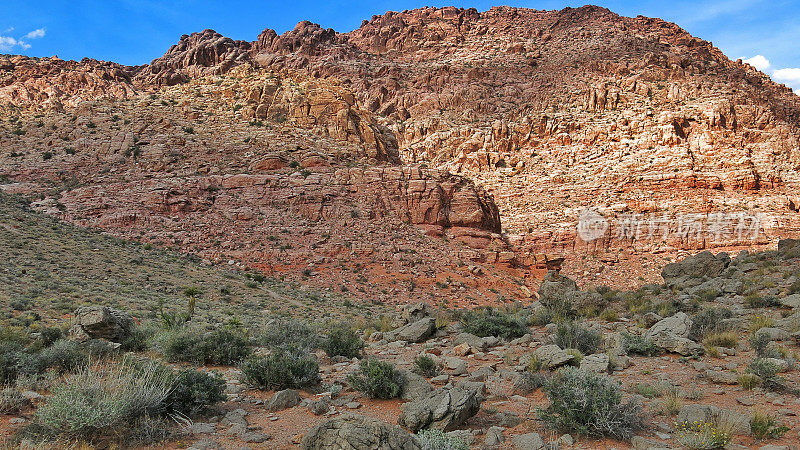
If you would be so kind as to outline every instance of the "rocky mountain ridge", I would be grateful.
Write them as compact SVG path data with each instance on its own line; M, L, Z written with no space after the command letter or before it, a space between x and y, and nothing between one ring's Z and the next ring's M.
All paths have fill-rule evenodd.
M507 239L521 259L541 261L547 252L568 258L567 270L591 283L612 282L643 255L675 255L682 250L767 246L779 237L800 233L797 195L800 98L742 61L731 61L710 43L692 36L675 24L647 17L625 18L603 8L588 6L551 12L498 6L482 13L474 9L424 8L375 16L350 33L339 33L306 21L280 35L268 28L252 42L236 41L209 30L188 35L149 65L128 67L89 60L79 62L15 57L3 58L0 103L34 109L75 108L87 98L121 100L229 75L244 82L216 93L231 101L238 119L298 126L340 141L357 143L371 159L424 165L469 177L495 197ZM666 240L644 232L630 238L618 225L634 216L647 223L667 215L675 228L684 215L699 216L707 230L714 214L764 214L755 238L735 233L675 233ZM575 230L581 212L589 207L610 223L604 236L587 242ZM599 252L599 260L615 262L622 273L582 261ZM658 276L655 269L640 274L648 279ZM247 99L237 97L246 88Z

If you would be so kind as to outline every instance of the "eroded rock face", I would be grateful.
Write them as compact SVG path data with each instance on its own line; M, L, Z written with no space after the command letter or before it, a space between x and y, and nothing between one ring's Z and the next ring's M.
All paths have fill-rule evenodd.
M70 338L80 341L85 341L91 339L102 339L117 343L121 343L130 337L135 324L131 316L122 311L103 306L86 306L78 308L75 312L72 325L69 331Z
M419 430L432 428L444 431L450 431L460 426L477 413L480 407L480 403L474 392L457 387L449 389L439 389L411 402L405 403L400 407L402 411L398 423L403 427L414 432Z
M322 423L308 431L302 440L301 447L306 450L338 450L361 449L392 450L422 450L422 447L414 437L399 427L390 425L373 418L352 414L347 414L340 418L332 419Z

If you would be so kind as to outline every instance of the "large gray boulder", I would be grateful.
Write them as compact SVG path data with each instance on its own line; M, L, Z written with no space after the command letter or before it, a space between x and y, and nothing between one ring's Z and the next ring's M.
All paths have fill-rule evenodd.
M395 341L400 340L413 343L422 342L431 337L436 330L435 319L431 317L427 317L411 323L390 332L384 333L384 338L390 341Z
M401 372L405 381L402 398L406 400L415 400L423 397L435 389L433 387L423 376L408 370L400 369Z
M679 312L674 315L661 320L651 327L645 334L645 338L651 339L656 346L665 350L686 356L702 354L704 350L702 345L688 338L690 334L693 323L691 319L683 312Z
M297 390L290 389L287 389L276 392L268 402L267 401L266 407L268 410L273 412L291 408L298 405L301 401L301 398Z
M85 306L78 308L75 312L71 327L68 334L71 339L83 342L92 339L103 339L117 343L121 343L130 337L136 324L131 316L125 312L104 306Z
M662 275L667 285L680 285L688 279L693 278L707 277L711 278L719 276L730 263L730 256L723 252L715 255L708 251L704 251L695 255L688 257L681 261L668 264L662 270Z
M324 422L311 429L302 439L301 447L306 450L346 450L363 449L386 450L422 450L422 446L415 437L397 426L388 424L376 419L354 414L346 414L341 417Z
M404 324L412 323L431 316L432 314L431 309L427 303L421 302L413 304L402 305L400 317Z
M480 406L480 401L472 391L457 387L446 389L439 389L431 392L425 396L414 401L406 403L401 406L401 413L398 421L399 425L413 432L423 429L438 429L444 431L451 431L462 425L471 417L478 413Z
M674 315L663 319L654 324L647 332L645 336L647 338L652 338L656 335L665 332L673 334L680 337L687 338L690 334L693 323L691 319L684 312L679 312Z
M541 363L545 364L548 368L552 369L566 364L574 359L574 356L570 354L556 345L551 344L538 347L533 354Z
M520 435L518 435L512 438L512 445L515 450L540 450L544 448L545 444L543 440L539 434L534 432Z
M594 307L602 307L606 303L602 296L594 292L588 292L580 291L573 280L554 271L549 271L545 276L538 291L539 301L543 306L550 308L558 308L565 304L576 310L591 306Z

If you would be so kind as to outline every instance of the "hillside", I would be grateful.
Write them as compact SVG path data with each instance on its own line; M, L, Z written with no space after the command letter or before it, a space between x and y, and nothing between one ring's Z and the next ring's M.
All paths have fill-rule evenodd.
M293 285L227 264L212 265L198 258L123 240L92 230L83 229L31 210L21 199L0 193L0 246L3 250L3 257L0 261L0 315L5 326L38 326L42 324L66 324L70 315L78 306L101 304L128 311L140 320L150 320L156 317L162 306L165 311L185 311L188 300L184 293L188 287L197 289L197 319L212 324L223 323L233 317L255 325L253 310L265 315L280 315L332 320L338 317L361 316L366 309L379 316L382 307L374 305L343 306L352 303L351 297L341 293L325 293ZM321 304L326 305L323 311L317 307Z
M514 251L521 267L544 267L550 259L567 258L565 269L588 284L614 284L631 270L648 280L657 280L659 262L641 270L642 254L671 259L684 249L765 247L781 236L796 236L800 227L797 205L800 98L748 65L728 59L710 43L692 36L674 24L646 17L626 18L596 6L550 11L498 7L482 13L473 9L427 8L375 16L350 33L339 33L305 21L280 36L268 28L253 42L235 41L209 30L184 36L160 58L145 66L128 67L105 62L7 57L0 66L0 103L7 105L9 121L17 116L10 111L66 111L66 115L123 117L113 108L135 104L140 110L127 113L140 118L135 128L116 123L102 143L83 133L73 135L80 145L123 154L136 144L145 155L155 151L162 165L151 165L150 171L163 170L188 139L180 135L158 140L137 135L143 131L178 126L212 134L228 144L202 142L218 149L213 159L237 157L248 151L266 157L266 141L250 143L243 124L265 122L282 130L297 127L363 148L355 153L383 162L421 165L469 177L494 197L499 215L477 226L496 233L501 218L506 239L502 251ZM35 136L14 134L43 122L32 119L6 123L3 147L14 154L36 149L57 155L54 161L3 159L4 173L12 179L29 179L31 173L47 170L72 145L48 139L49 131ZM581 210L591 208L611 222L603 238L586 242L575 232ZM65 196L66 218L87 220L120 234L126 228L85 215L85 205L69 204L75 196ZM679 224L688 216L707 232L717 214L726 214L725 232L686 233ZM645 224L668 221L668 237L647 228L633 236L620 228L633 217ZM759 216L755 235L734 232L734 221ZM435 210L408 219L411 223L453 226L446 219L429 217ZM180 113L168 122L143 123L163 109ZM308 143L295 145L323 153L340 145L327 142L315 148ZM105 211L107 216L129 215L130 204ZM117 184L119 177L109 171L101 184ZM208 97L215 97L213 111L201 111ZM611 267L585 260L586 256L616 263ZM223 110L237 121L212 119ZM130 178L132 170L119 168Z

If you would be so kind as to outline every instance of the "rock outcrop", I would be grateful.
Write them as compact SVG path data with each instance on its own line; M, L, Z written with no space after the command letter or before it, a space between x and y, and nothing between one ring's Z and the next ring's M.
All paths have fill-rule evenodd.
M134 320L126 312L103 306L85 306L79 308L75 311L71 327L69 331L69 336L73 339L80 341L85 341L91 339L102 339L117 343L121 343L130 338L132 332L135 325Z
M338 450L361 449L392 450L422 450L422 446L412 435L398 427L390 425L376 419L354 414L349 414L339 418L331 419L320 424L308 431L302 439L301 447L305 450Z
M401 426L413 432L423 429L431 428L446 431L450 431L460 426L477 413L480 407L480 403L474 392L457 387L439 389L413 401L405 403L400 407L402 411L398 422Z

